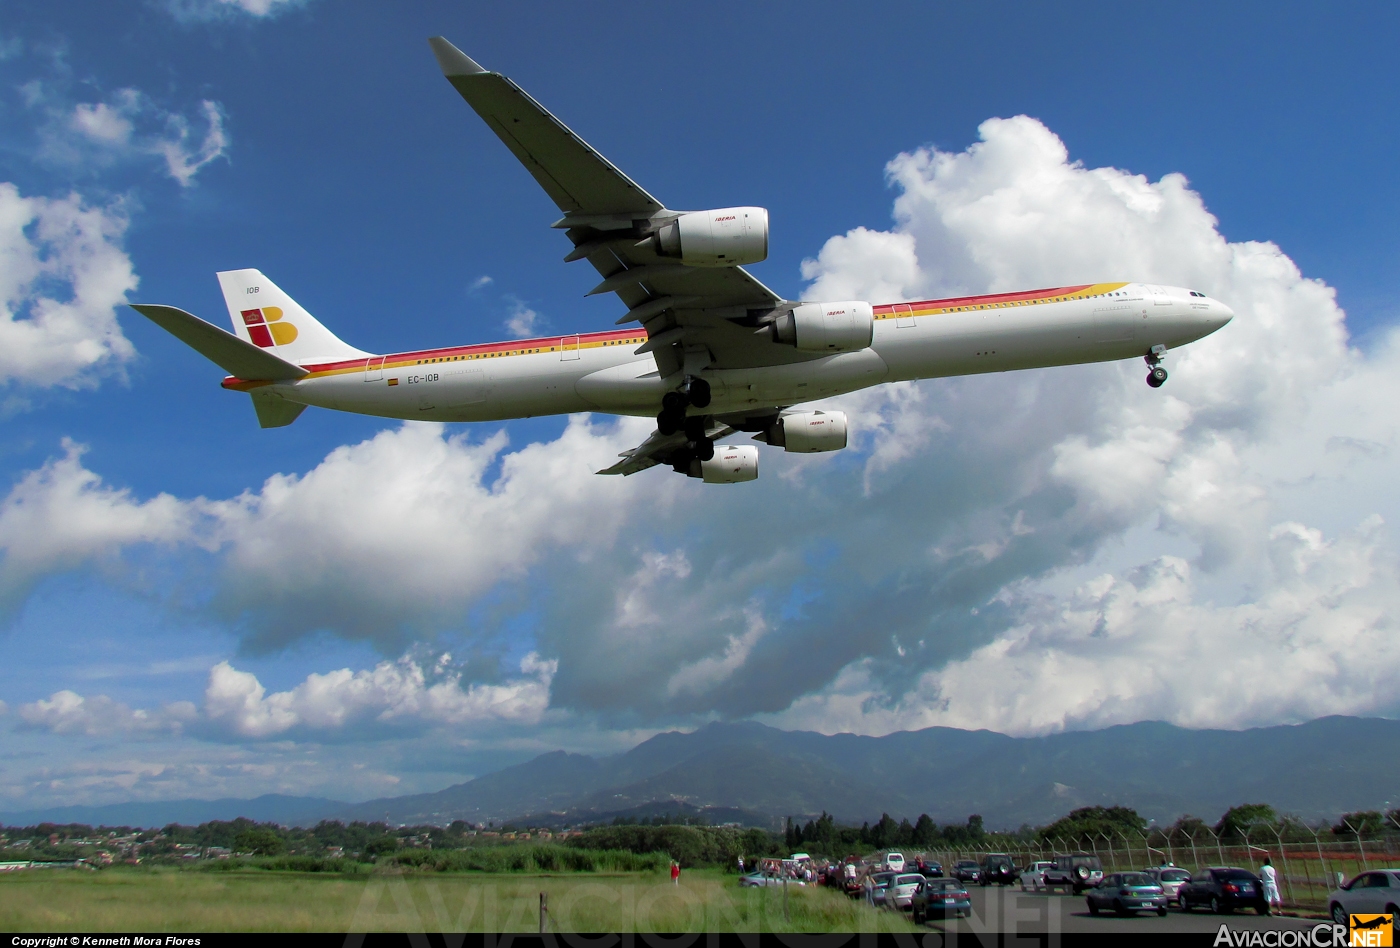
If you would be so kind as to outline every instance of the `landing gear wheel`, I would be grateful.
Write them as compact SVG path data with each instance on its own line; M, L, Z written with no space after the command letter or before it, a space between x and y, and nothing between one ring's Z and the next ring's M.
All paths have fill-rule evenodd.
M683 415L687 406L688 402L687 396L683 393L678 391L672 391L664 394L662 400L662 406L663 412L669 413L675 415Z
M680 430L684 420L684 415L675 414L664 410L657 417L657 428L659 433L664 436L668 436L674 434Z
M689 441L698 442L705 439L708 424L707 419L701 416L689 416L684 419L683 424L683 429Z
M1154 366L1150 371L1146 379L1147 383L1150 387L1157 388L1161 387L1168 378L1168 374L1166 370L1160 366Z
M688 391L689 404L697 408L704 408L709 406L711 402L711 388L708 382L703 379L696 378L691 380Z
M692 446L695 457L702 461L710 461L714 456L715 450L714 443L707 439L702 439L696 442L693 442Z

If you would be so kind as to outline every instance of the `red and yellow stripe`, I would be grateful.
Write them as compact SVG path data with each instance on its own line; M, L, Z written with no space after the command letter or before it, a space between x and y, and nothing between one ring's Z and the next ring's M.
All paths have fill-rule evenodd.
M1116 291L1129 284L1118 282L1048 288L1028 291L881 305L874 307L875 320L934 315L957 312L998 309L1044 304L1091 298Z

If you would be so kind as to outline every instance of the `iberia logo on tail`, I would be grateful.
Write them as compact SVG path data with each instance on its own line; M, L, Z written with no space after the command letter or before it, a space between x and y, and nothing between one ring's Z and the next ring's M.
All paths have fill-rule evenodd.
M296 327L289 322L283 322L283 310L275 305L241 311L241 315L247 327L251 341L257 346L265 348L275 345L286 345L294 341L298 335Z

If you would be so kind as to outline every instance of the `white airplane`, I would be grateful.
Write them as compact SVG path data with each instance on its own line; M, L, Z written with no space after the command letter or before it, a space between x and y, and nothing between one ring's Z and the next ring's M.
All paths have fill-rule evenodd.
M866 301L803 302L782 299L742 268L768 256L768 213L761 207L738 207L692 212L671 211L589 146L508 78L484 69L440 36L429 41L445 77L532 174L564 214L555 224L574 245L564 261L587 260L603 278L587 295L615 292L627 308L615 330L387 354L371 354L345 344L256 269L218 273L234 329L232 334L175 307L135 304L134 308L231 373L222 386L250 394L262 427L290 425L308 405L385 417L452 422L488 421L584 411L657 417L657 431L601 474L630 474L660 464L712 483L746 482L758 476L758 449L753 445L720 445L739 431L794 453L824 452L846 447L848 424L843 412L800 409L805 403L887 382L1144 357L1153 388L1167 380L1162 355L1217 330L1233 318L1230 307L1195 290L1141 283L1111 282L875 306Z

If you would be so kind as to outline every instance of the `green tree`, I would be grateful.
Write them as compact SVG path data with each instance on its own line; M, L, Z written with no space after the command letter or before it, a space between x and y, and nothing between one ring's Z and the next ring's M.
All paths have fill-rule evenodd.
M937 826L927 814L921 814L913 827L911 836L912 844L916 846L930 846L936 842L938 835Z
M1271 805L1259 803L1231 807L1215 826L1215 832L1222 838L1238 839L1244 838L1251 827L1261 824L1274 825L1278 823L1278 815Z
M1066 816L1038 831L1042 840L1060 839L1082 845L1104 834L1117 837L1139 833L1146 828L1146 821L1132 809L1120 806L1108 807L1095 806L1076 809Z
M1385 829L1385 819L1379 811L1360 811L1344 814L1338 822L1332 828L1332 834L1339 836L1353 836L1358 833L1363 838L1372 838L1379 837Z
M234 849L239 852L247 852L259 855L278 855L286 849L286 843L282 836L275 830L269 827L255 827L241 830L234 839Z

